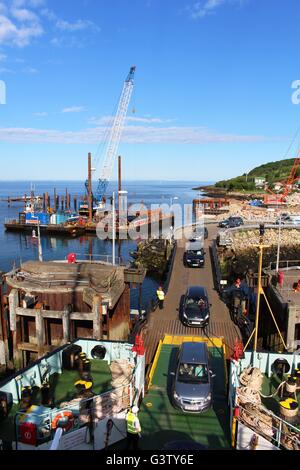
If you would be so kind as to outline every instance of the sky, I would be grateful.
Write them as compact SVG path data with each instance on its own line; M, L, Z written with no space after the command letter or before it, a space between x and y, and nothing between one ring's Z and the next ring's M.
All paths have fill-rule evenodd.
M132 65L136 66L134 87L118 151L123 159L123 179L141 179L209 181L223 179L246 173L257 165L295 156L300 140L300 92L299 39L300 1L293 0L0 0L0 180L85 180L87 173L87 153L92 152L95 178L99 177L112 119L115 114L124 82ZM117 175L115 165L112 179Z

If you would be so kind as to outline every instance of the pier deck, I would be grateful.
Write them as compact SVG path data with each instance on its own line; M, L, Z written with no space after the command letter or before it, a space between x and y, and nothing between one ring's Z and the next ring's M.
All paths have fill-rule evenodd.
M188 287L194 285L201 285L206 287L208 294L209 301L212 305L210 310L211 314L210 322L206 332L208 336L223 337L226 344L227 357L231 356L233 346L236 338L241 339L240 329L232 322L228 309L225 304L220 298L218 292L214 286L213 268L209 250L209 246L215 237L217 229L216 225L208 225L208 238L205 242L205 247L206 255L204 268L189 268L184 266L183 261L186 240L179 240L169 287L162 310L157 309L155 312L151 313L148 323L143 333L144 340L146 348L146 364L150 364L154 356L158 342L163 338L165 334L188 335L200 335L202 330L198 328L185 327L179 320L179 308L181 296L184 295Z

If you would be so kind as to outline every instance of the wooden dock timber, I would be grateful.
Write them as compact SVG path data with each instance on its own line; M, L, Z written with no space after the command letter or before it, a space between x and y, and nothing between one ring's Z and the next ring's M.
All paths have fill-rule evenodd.
M215 237L217 230L216 225L208 225L209 236L205 243L206 258L204 268L188 268L183 265L183 256L185 249L185 240L179 240L169 287L162 310L157 309L155 312L151 313L147 323L143 329L142 333L146 349L146 364L150 364L153 359L159 340L163 339L165 334L177 335L198 336L203 334L203 330L199 328L186 327L179 321L179 307L181 295L184 295L188 287L194 285L201 285L206 287L208 294L209 302L213 305L210 309L211 315L210 322L206 332L211 337L223 337L226 344L227 358L232 354L235 341L241 338L240 330L232 321L228 310L226 306L215 289L214 284L213 268L209 251L209 246Z

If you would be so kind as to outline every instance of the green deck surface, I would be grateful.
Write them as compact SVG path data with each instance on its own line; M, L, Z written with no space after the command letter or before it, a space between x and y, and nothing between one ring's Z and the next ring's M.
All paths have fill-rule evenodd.
M145 397L141 406L139 416L142 428L142 437L140 445L141 449L163 449L165 444L174 441L194 441L212 449L230 448L230 437L228 407L226 396L223 352L216 348L210 348L212 359L212 368L216 376L214 380L213 397L214 401L212 409L201 414L187 414L175 409L170 402L168 394L170 387L170 372L175 370L178 346L163 345L161 351L154 376L152 385Z
M51 393L53 394L54 402L57 408L63 402L76 398L77 394L74 383L80 379L78 370L63 370L63 374L58 374L56 373L50 376ZM91 360L91 373L93 380L93 392L98 395L110 390L112 378L108 363L107 361ZM19 405L14 404L9 414L8 418L1 422L0 423L0 438L6 441L10 441L14 440L14 419L15 415L20 409ZM32 402L33 405L39 405L41 402L40 390L37 386L33 391Z
M79 380L79 372L75 370L66 370L61 374L53 374L50 379L51 389L53 393L55 404L58 405L65 401L69 401L76 397L75 382ZM107 361L91 360L91 375L93 379L93 392L98 395L103 393L111 389L111 382L112 378L108 363Z
M273 394L280 384L281 380L273 373L269 379L265 374L263 378L262 390L262 394L266 396ZM267 398L262 398L262 404L268 409L278 416L280 415L279 408L279 402L281 398L280 392L281 394L282 389L280 389L278 393L273 397ZM298 402L300 410L300 394L298 390L297 397ZM300 423L297 424L293 423L294 426L300 429ZM285 375L283 381L288 377Z

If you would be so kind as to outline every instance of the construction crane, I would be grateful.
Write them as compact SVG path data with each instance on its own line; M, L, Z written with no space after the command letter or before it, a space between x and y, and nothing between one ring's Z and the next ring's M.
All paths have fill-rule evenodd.
M300 162L300 149L298 152L298 156L296 157L290 174L284 187L284 191L282 196L283 200L285 200L289 193L291 189L291 185L297 180L299 179L299 176L296 177L296 175Z
M271 189L267 188L266 189L267 191L275 197L276 202L280 204L284 204L288 195L291 190L292 186L293 183L299 179L299 176L296 176L300 163L300 151L299 149L298 154L298 155L295 159L290 173L284 185L283 190L283 194L282 192L278 198L278 194L274 193ZM269 203L269 198L265 196L265 203Z
M96 193L94 199L97 203L101 203L106 193L107 187L112 175L115 161L121 137L128 108L134 85L134 76L136 67L132 66L124 83L123 88L119 102L117 112L114 119L105 153L102 167Z

